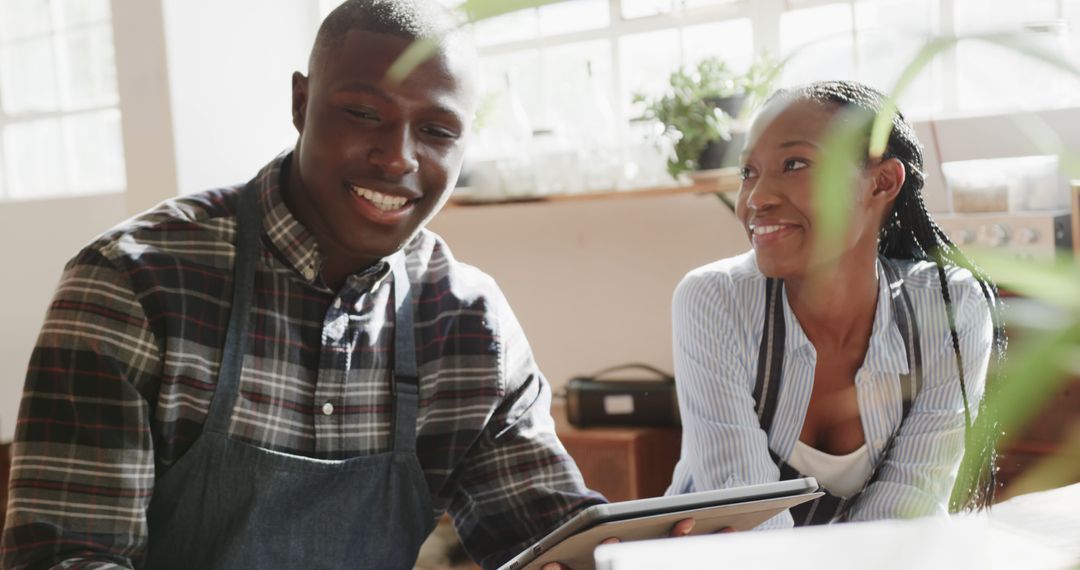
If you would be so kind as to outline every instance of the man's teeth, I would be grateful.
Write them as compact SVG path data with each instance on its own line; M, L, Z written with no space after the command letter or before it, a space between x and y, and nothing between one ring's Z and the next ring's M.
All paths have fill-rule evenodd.
M403 208L408 201L407 198L393 196L354 186L353 191L373 204L378 209L384 211L391 211Z
M781 225L767 225L765 226L756 226L752 228L754 235L763 235L773 233L779 231L785 227Z

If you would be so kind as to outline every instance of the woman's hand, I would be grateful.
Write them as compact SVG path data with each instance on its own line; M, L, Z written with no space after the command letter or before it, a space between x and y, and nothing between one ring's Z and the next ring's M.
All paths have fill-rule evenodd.
M690 518L679 521L674 525L669 533L669 537L680 537L685 536L691 533L695 525L695 520ZM542 570L573 570L561 563L554 562L543 565ZM599 544L613 544L621 542L620 538L616 537L610 537L604 540ZM729 529L725 529L721 532L725 532Z

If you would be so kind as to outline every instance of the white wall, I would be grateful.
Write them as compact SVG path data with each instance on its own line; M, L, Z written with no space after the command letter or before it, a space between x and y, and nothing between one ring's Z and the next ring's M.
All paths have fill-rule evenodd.
M457 258L480 268L496 278L523 326L542 370L558 390L573 376L587 374L614 364L641 362L672 370L670 312L671 294L686 271L705 263L747 250L749 244L728 209L714 195L681 195L669 197L629 198L579 202L556 202L446 208L430 227L445 238Z
M265 163L296 141L296 133L291 122L291 75L293 71L307 72L307 59L318 25L317 2L292 0L163 0L178 179L179 193L188 193L250 180Z
M46 310L64 263L92 238L126 217L124 195L116 195L0 204L0 254L0 267L4 268L3 288L0 297L0 398L0 441L10 440L14 432L18 404L29 358Z

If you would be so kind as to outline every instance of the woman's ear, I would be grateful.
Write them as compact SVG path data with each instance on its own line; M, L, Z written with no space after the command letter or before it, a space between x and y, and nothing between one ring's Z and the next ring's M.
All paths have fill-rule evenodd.
M874 180L872 194L873 198L891 202L897 197L906 180L906 172L903 163L895 158L884 158L874 167Z

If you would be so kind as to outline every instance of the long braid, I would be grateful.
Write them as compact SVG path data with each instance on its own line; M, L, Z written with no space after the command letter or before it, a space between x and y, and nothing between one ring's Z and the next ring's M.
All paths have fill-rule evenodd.
M960 472L950 505L951 510L983 508L991 504L996 486L996 441L1000 431L996 420L986 407L987 397L999 384L1007 342L1001 319L1001 300L996 286L987 274L968 259L935 222L925 206L921 191L925 181L922 149L910 125L898 111L894 116L892 129L883 159L898 159L905 168L905 182L882 226L879 238L879 253L889 258L928 261L936 265L940 289L947 318L959 377L965 417L965 467L973 464L968 458L976 458L975 468ZM958 264L968 268L978 283L989 308L993 330L992 350L996 358L979 407L978 422L986 424L990 429L980 431L974 429L963 360L955 320L955 309L948 283L947 268ZM793 91L797 97L845 107L856 107L876 114L883 107L884 97L877 91L857 83L842 81L814 83Z
M994 333L991 347L997 356L997 364L1001 364L1005 349L1005 335L1000 319L1000 300L996 286L985 273L967 258L936 223L926 208L921 192L905 187L894 205L893 216L897 223L888 232L889 225L884 226L879 249L883 254L935 262L941 292L948 321L964 407L966 440L965 445L966 454L978 458L978 471L961 473L957 489L961 492L952 498L951 509L958 510L964 508L984 508L991 504L996 486L996 452L994 446L996 438L994 422L985 406L985 394L979 406L979 416L992 423L989 441L974 441L978 433L974 429L965 368L956 326L955 307L949 287L946 268L959 263L969 268L977 282L990 310ZM1001 367L995 365L992 380L987 383L987 394L996 387ZM901 160L909 168L907 161Z

